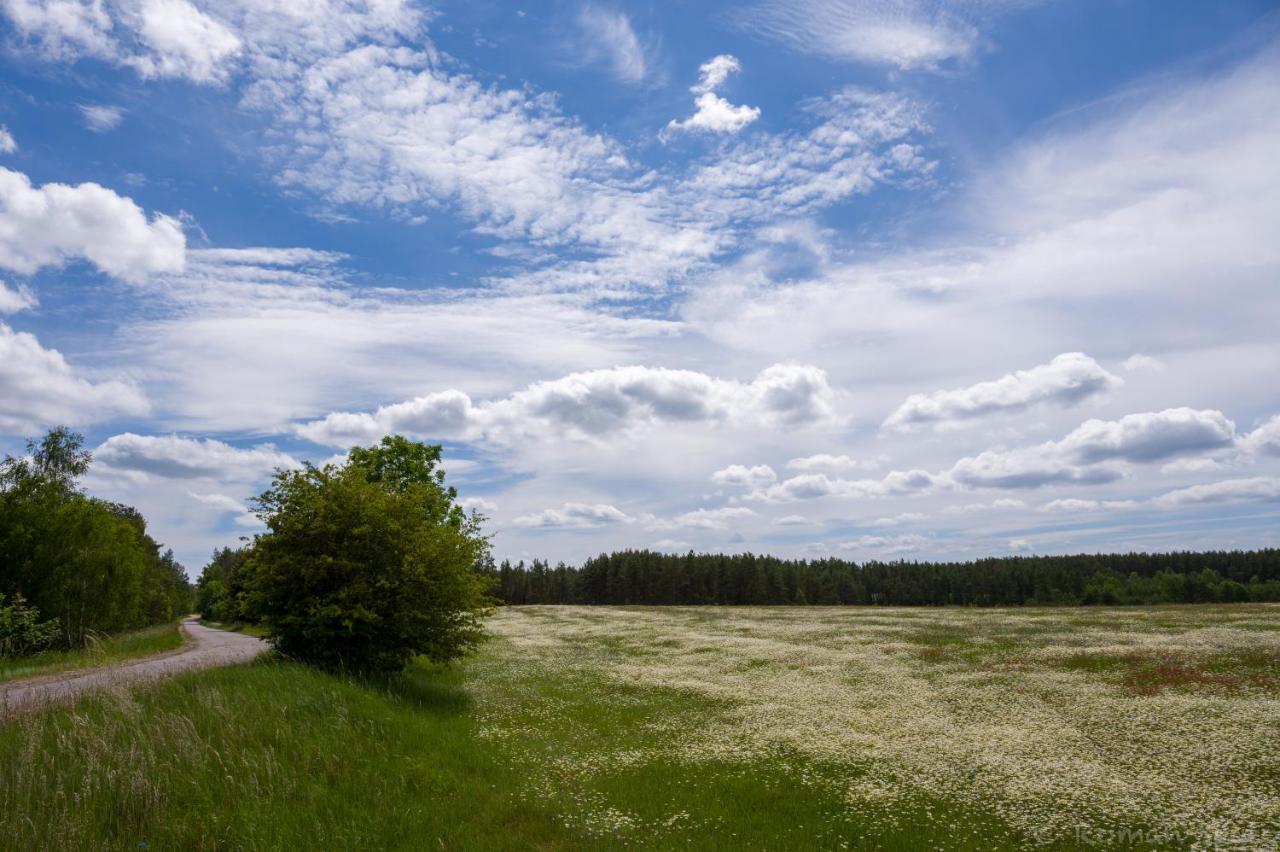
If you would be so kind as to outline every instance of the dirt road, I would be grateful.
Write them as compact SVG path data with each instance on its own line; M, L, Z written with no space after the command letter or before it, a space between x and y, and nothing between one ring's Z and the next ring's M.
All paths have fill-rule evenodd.
M209 628L192 619L182 623L189 640L180 650L99 668L73 671L4 683L0 683L0 717L8 716L56 702L68 702L83 694L114 686L130 686L152 681L187 671L247 662L270 647L263 640L242 634Z

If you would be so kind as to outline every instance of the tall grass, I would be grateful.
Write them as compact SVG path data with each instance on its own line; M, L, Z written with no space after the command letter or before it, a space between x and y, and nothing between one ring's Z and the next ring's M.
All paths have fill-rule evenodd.
M67 651L50 651L35 655L13 659L0 659L0 682L25 677L50 674L73 669L98 666L163 652L181 647L184 639L177 623L169 623L109 636L91 636L89 642L84 648Z
M725 842L750 848L803 849L830 847L909 849L929 840L953 848L1015 848L1007 833L978 819L970 844L925 819L925 812L903 814L904 830L859 830L858 817L811 776L828 770L787 754L767 762L687 762L657 758L616 765L619 747L645 755L716 709L672 691L607 687L538 676L482 685L488 701L506 701L500 730L478 707L468 680L485 674L488 664L453 669L419 668L392 685L361 684L289 663L268 662L189 675L135 693L117 692L15 721L0 730L0 834L7 849L436 849L725 848ZM594 752L610 756L611 767L580 762ZM485 653L511 654L500 641Z

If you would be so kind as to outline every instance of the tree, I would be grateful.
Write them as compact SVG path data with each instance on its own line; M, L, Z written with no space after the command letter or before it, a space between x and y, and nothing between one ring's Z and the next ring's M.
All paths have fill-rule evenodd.
M145 520L134 508L91 498L82 493L78 480L88 470L92 457L83 448L83 436L59 426L37 441L28 441L28 458L5 457L0 464L0 593L22 595L47 616L56 617L62 630L62 645L82 645L91 633L117 631L173 619L190 609L190 588L182 567L147 534Z
M479 530L480 516L467 516L456 502L456 491L444 486L440 447L419 444L397 436L384 438L377 447L352 449L345 463L277 471L271 488L257 498L255 509L270 531L257 537L243 569L249 609L263 622L279 652L326 668L378 672L399 671L418 654L438 663L456 659L482 639L481 618L490 611L489 582L475 567L488 557L488 543Z

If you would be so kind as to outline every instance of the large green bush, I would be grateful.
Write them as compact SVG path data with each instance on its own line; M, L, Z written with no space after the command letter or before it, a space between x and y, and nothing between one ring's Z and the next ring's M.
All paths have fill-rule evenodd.
M456 503L456 491L444 485L439 448L389 436L378 447L353 449L344 464L278 471L271 488L257 499L257 512L270 530L257 538L244 568L248 606L266 627L279 652L326 668L376 672L399 671L417 654L438 662L456 659L482 638L481 618L488 612L487 581L474 567L487 551L487 542L479 532L479 516L467 516Z

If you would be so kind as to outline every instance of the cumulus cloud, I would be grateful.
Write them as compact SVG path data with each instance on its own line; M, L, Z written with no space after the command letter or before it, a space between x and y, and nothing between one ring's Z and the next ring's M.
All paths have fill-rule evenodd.
M728 55L718 55L700 66L699 82L690 89L696 94L695 103L697 108L694 114L687 119L670 121L661 135L665 137L680 131L693 130L715 133L736 133L759 118L761 112L759 108L742 105L733 105L714 91L725 82L728 76L741 70L740 64L735 57Z
M232 513L236 514L235 523L243 527L253 528L262 526L262 522L239 500L221 493L200 493L188 491L188 496L202 505L206 505L225 513Z
M816 471L826 471L838 473L859 470L873 470L884 466L888 461L888 456L881 455L868 459L859 460L843 454L839 455L827 454L816 454L809 456L790 459L786 464L786 468L805 472Z
M1217 410L1198 410L1182 407L1160 411L1131 414L1114 421L1091 419L1080 425L1056 445L1056 449L1067 453L1086 464L1115 459L1139 463L1149 463L1183 455L1198 454L1228 448L1234 444L1236 437L1234 423Z
M672 519L671 524L677 527L718 531L729 529L733 522L750 518L756 515L754 511L745 507L725 507L714 509L708 509L702 508L681 514Z
M871 535L865 535L853 540L841 542L835 545L836 549L844 551L876 551L885 555L917 551L928 540L924 536L917 534L903 534L893 536Z
M47 56L62 59L74 59L84 56L110 57L116 53L117 45L111 34L113 22L102 0L5 0L0 6L13 25L16 33Z
M625 13L595 5L586 5L578 12L577 23L583 37L575 46L583 61L589 63L603 62L608 64L615 78L621 81L633 84L641 82L645 79L648 68L645 50L633 28L630 19Z
M55 424L82 424L122 415L144 415L149 407L142 393L132 384L116 380L96 382L86 379L69 365L58 351L43 348L32 334L16 331L0 322L0 433L24 434Z
M171 479L212 479L237 482L250 482L268 477L275 468L297 467L298 461L269 444L262 444L249 448L240 448L212 439L195 439L176 436L145 436L132 433L123 433L109 438L94 450L95 463L116 471L134 471Z
M1072 405L1120 385L1123 381L1105 370L1093 359L1081 352L1060 354L1046 364L1008 374L994 381L981 382L967 387L909 396L884 422L884 429L907 430L925 426L949 426L990 415L1022 411L1040 403Z
M805 526L812 525L814 522L804 516L796 514L781 516L774 519L772 523L777 526Z
M1248 434L1240 441L1240 445L1243 450L1251 454L1261 454L1275 456L1280 456L1280 414L1271 418L1263 424Z
M297 434L318 443L340 446L368 442L386 434L403 433L432 438L486 439L502 444L529 437L564 436L593 439L658 423L714 424L735 421L797 427L827 421L834 417L834 394L823 371L812 366L778 364L764 370L748 383L720 379L693 371L635 366L576 373L554 380L536 383L507 397L478 404L462 391L448 390L380 408L371 413L337 413L297 427Z
M1159 506L1166 508L1176 508L1189 505L1234 502L1269 502L1280 501L1280 478L1265 476L1233 479L1195 485L1168 492L1155 498L1154 502Z
M795 50L836 60L890 66L902 69L930 69L949 61L967 61L986 46L979 27L1011 2L958 2L938 3L927 0L767 0L737 11L732 17L738 28L785 44Z
M5 126L0 125L0 153L7 154L15 153L18 149L17 142Z
M750 467L738 464L734 464L713 473L712 482L723 485L745 487L753 490L776 481L777 475L771 467L763 464Z
M202 12L186 0L144 0L140 10L139 38L150 50L129 59L144 77L183 78L202 83L221 82L227 77L229 59L241 51L241 40L220 21Z
M536 513L516 517L512 522L515 526L529 528L554 528L587 529L622 523L629 523L632 519L625 513L610 504L590 504L571 502L557 508L549 508Z
M963 514L982 513L998 511L1008 511L1025 509L1027 504L1023 500L1016 498L1001 498L988 502L977 502L947 506L942 511L946 514Z
M923 470L893 471L879 479L846 479L811 473L801 474L752 491L745 499L776 503L829 497L855 499L901 496L923 493L946 483L944 479Z
M1234 424L1219 411L1177 408L1129 415L1113 421L1089 419L1059 441L1010 450L991 450L959 460L947 474L959 485L975 488L1035 488L1056 484L1102 484L1118 480L1124 472L1109 462L1147 464L1177 457L1208 453L1233 447L1235 440Z
M73 61L83 58L97 58L135 69L144 78L182 78L198 83L221 83L228 73L227 62L241 50L241 39L223 22L200 10L188 0L9 0L4 0L0 8L12 23L16 33L33 48L50 58ZM233 11L238 4L233 2L221 4Z
M79 108L86 127L96 133L105 133L115 129L123 122L124 110L119 107L107 105L81 105Z
M51 183L35 188L23 173L0 168L0 267L29 275L44 266L59 265L71 259L84 258L108 274L134 282L153 272L182 270L185 257L185 237L178 220L159 214L148 220L142 209L131 200L95 183L72 185Z
M465 511L469 512L476 511L485 515L491 515L498 511L498 505L494 502L485 498L479 497L465 497L458 500L459 504Z
M1121 478L1123 472L1113 467L1100 465L1090 466L1076 464L1055 454L1050 446L1008 451L985 451L975 456L962 458L949 471L950 480L967 488L1032 489L1050 485L1097 485L1112 482Z

